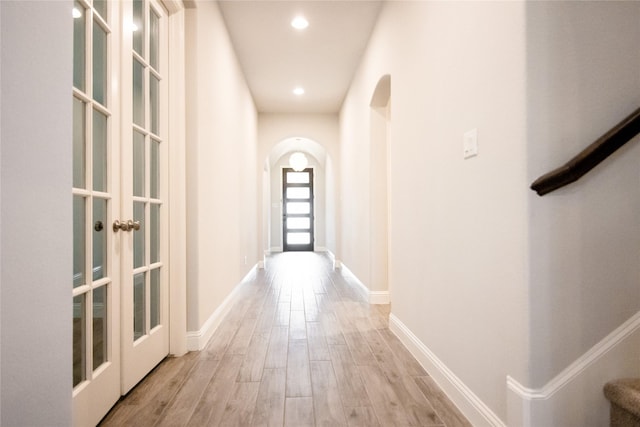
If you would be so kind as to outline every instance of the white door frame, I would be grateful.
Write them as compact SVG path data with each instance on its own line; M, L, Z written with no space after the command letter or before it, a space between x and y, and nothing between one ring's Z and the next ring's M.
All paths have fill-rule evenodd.
M185 111L186 107L185 92L185 9L182 0L162 0L168 12L169 36L169 127L168 131L169 147L169 213L170 217L169 236L169 300L170 321L169 353L174 356L181 356L187 353L187 316L186 227L186 120Z

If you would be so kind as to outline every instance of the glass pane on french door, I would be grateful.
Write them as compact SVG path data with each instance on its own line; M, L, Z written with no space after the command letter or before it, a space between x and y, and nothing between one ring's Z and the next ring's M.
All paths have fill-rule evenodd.
M141 24L135 34L132 56L133 64L132 92L133 128L132 174L133 178L132 191L133 221L141 227L134 232L133 251L133 269L134 293L133 300L134 322L134 341L148 335L153 327L160 323L157 319L160 312L159 282L162 278L161 271L163 267L160 252L160 235L161 229L159 221L164 207L160 185L162 146L164 142L160 134L160 105L161 101L160 90L162 77L159 57L160 19L159 14L149 1L135 0L134 5L134 21Z
M308 168L302 171L295 171L289 168L284 168L283 174L283 251L314 251L314 216L313 207L314 203L313 194L313 168Z
M108 353L110 336L107 332L109 327L110 295L113 286L112 261L108 248L110 242L108 222L111 216L111 195L109 182L110 176L108 168L109 136L111 113L107 96L107 60L110 29L105 20L91 7L83 2L75 1L72 13L74 20L74 74L73 107L73 213L74 220L73 235L74 260L73 282L73 337L74 341L73 382L74 387L93 379L95 372L113 356ZM93 57L90 64L86 59Z
M111 94L111 74L115 65L112 60L113 39L112 26L117 25L117 14L112 8L113 4L96 0L75 0L70 13L73 18L73 47L74 51L72 100L73 110L73 185L72 189L73 229L73 273L70 286L71 291L73 348L72 372L74 425L95 425L119 397L120 381L119 329L117 324L119 293L118 285L119 260L114 251L114 239L109 225L113 220L114 209L118 209L117 176L113 171L116 165L109 157L113 149L114 120L112 107L118 104Z
M123 158L123 218L131 219L134 226L127 250L123 251L123 278L126 282L123 288L123 380L122 389L125 393L168 354L168 284L166 267L167 257L166 236L168 231L167 196L167 115L167 25L166 13L157 0L134 0L131 4L131 21L136 25L126 48L129 57L123 69L132 71L125 88L128 97L126 109L130 114L123 123L127 123L131 143Z

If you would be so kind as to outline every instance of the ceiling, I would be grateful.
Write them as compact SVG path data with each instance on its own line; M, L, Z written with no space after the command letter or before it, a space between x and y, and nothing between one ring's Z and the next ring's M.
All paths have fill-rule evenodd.
M272 113L333 113L338 112L367 43L381 7L383 1L353 0L276 1L272 0L220 0L220 8L241 66L259 112ZM303 15L310 25L304 30L296 30L290 24L295 15ZM293 89L298 86L303 87L305 92L302 96L293 95Z

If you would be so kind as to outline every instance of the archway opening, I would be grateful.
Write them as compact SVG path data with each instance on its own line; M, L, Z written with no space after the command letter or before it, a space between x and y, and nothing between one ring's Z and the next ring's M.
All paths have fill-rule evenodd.
M378 82L371 99L370 106L370 233L370 266L371 294L370 301L374 303L388 303L390 298L389 283L388 248L389 234L388 218L389 198L389 177L388 166L389 156L388 137L390 125L391 83L390 75L384 75Z
M283 172L291 166L289 162L290 156L294 153L302 153L307 157L308 163L307 168L312 170L313 182L313 197L312 201L313 209L313 228L311 232L314 251L327 251L328 245L332 245L335 240L335 217L336 213L335 196L336 192L335 185L336 179L334 175L333 163L326 149L319 143L311 139L303 137L290 137L282 140L273 146L264 162L263 173L263 222L264 238L263 247L266 253L280 252L286 249L285 233L287 222L286 198ZM293 220L289 219L291 224L302 220ZM288 202L297 203L296 199Z

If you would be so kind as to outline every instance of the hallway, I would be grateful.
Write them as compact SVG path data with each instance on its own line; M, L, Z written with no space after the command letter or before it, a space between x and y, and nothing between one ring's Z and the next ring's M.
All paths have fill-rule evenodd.
M463 426L470 425L388 328L388 306L370 305L364 302L356 286L338 270L334 270L328 256L316 253L282 253L268 257L265 270L259 270L243 284L232 308L204 351L190 353L180 358L167 358L112 409L100 426L175 426L179 425L210 426L226 425L257 426Z

